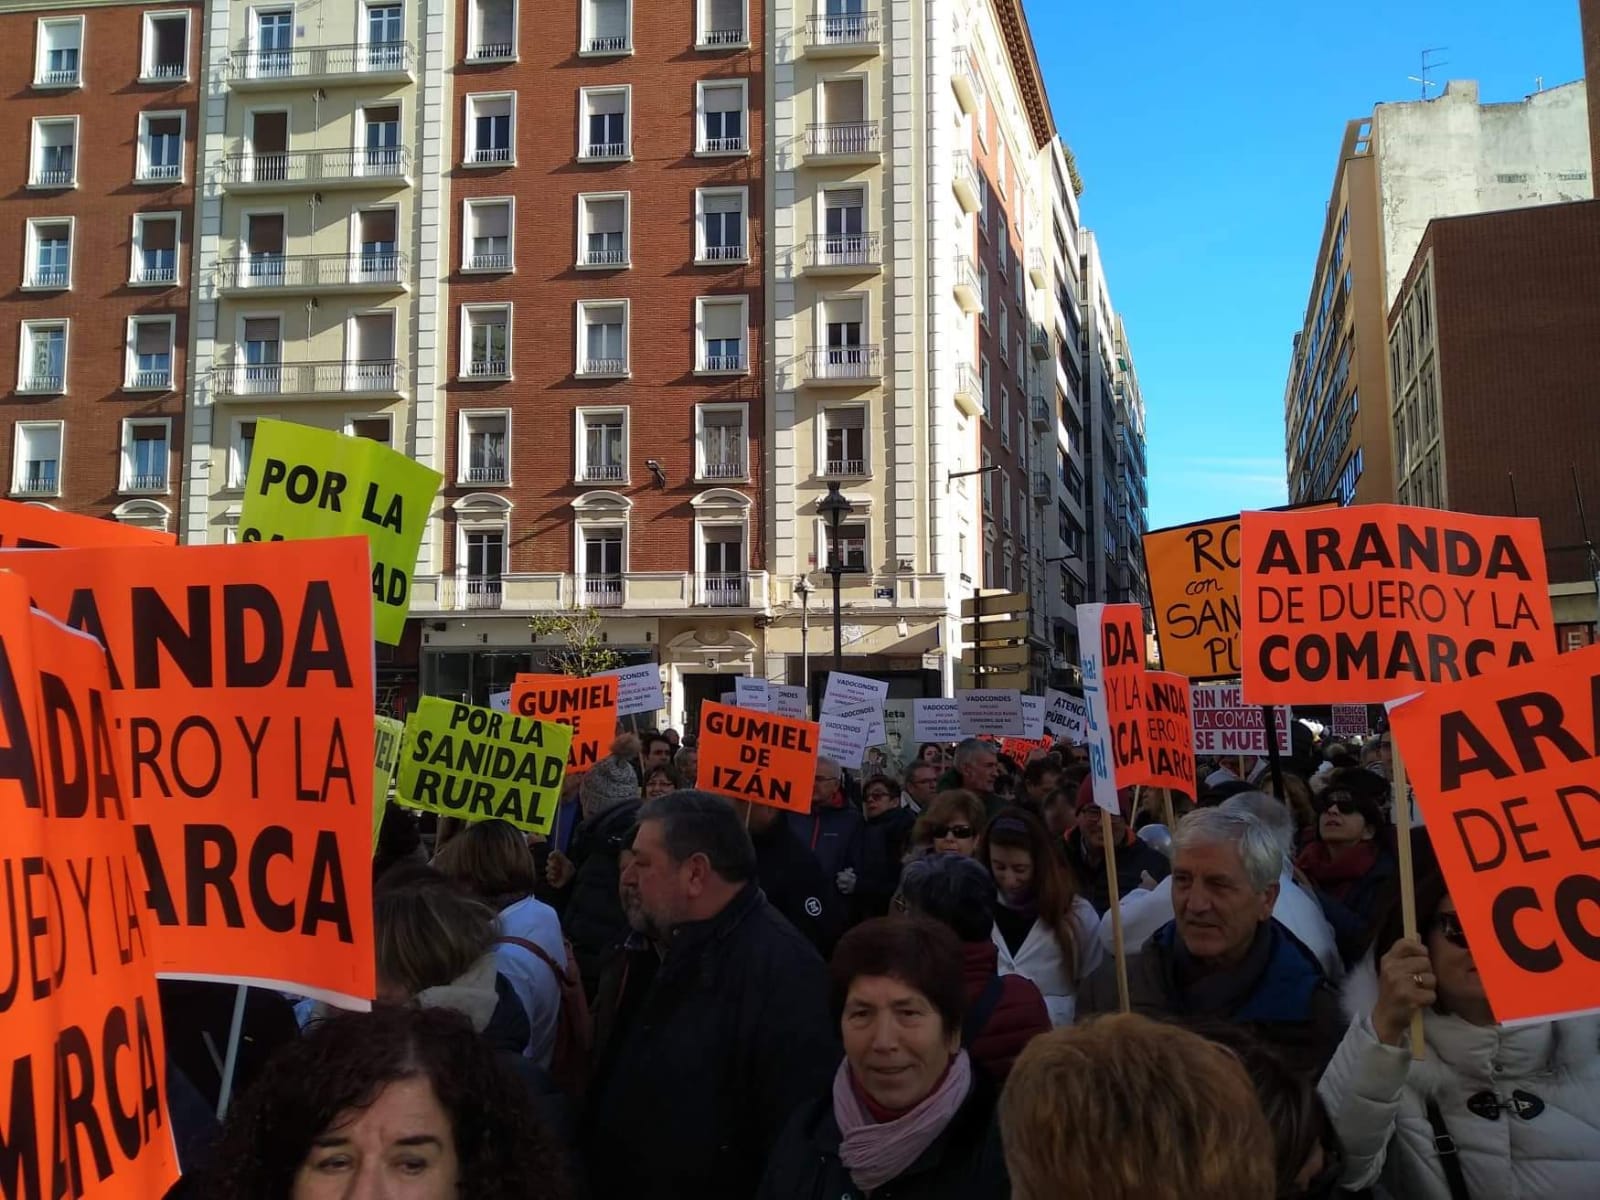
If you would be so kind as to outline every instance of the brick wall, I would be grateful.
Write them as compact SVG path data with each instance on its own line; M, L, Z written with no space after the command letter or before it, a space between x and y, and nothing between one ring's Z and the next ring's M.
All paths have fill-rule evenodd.
M0 87L7 100L0 112L0 194L9 202L0 244L0 487L10 489L15 423L20 420L65 420L61 497L39 497L63 509L103 516L128 497L118 494L122 419L133 417L171 418L169 493L153 497L173 511L172 529L178 513L194 193L200 27L199 7L189 8L189 83L140 84L143 6L0 13ZM173 390L163 393L124 391L126 324L131 315L176 316ZM43 396L17 394L21 321L68 319L67 395ZM133 213L182 211L178 284L163 288L130 287ZM28 187L31 119L78 114L77 187L43 191ZM83 86L71 90L33 88L38 19L59 15L84 15L85 29L81 55ZM184 177L182 183L134 183L139 114L144 110L185 112ZM23 291L28 218L74 217L70 291Z

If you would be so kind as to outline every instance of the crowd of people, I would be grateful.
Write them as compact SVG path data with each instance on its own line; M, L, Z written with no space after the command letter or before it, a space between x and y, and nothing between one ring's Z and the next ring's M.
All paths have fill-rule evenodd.
M348 1014L252 989L234 1082L238 1098L222 1129L207 1119L223 1085L216 1048L228 1034L232 989L163 981L173 1116L186 1174L172 1194L232 1200L512 1198L855 1200L981 1197L1226 1200L1373 1195L1425 1200L1600 1194L1600 1017L1499 1027L1424 832L1396 828L1384 733L1360 747L1314 746L1301 726L1274 783L1263 762L1206 762L1196 797L1127 791L1108 820L1094 801L1084 748L1065 744L1013 764L989 740L922 746L900 774L856 774L819 759L808 813L745 804L697 788L695 751L670 732L620 736L603 762L570 780L549 838L531 838L502 821L459 826L390 807L373 867L378 996L372 1013ZM1420 938L1401 936L1396 838L1412 837ZM1414 1060L1406 1033L1420 1013L1427 1054Z

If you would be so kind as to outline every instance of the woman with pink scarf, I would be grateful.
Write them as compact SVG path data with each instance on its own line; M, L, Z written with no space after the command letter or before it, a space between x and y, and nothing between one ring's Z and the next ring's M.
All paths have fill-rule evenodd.
M890 1195L899 1200L1000 1200L1010 1193L994 1117L996 1096L981 1072L975 1072L962 1045L966 1003L961 946L947 927L922 917L894 916L867 921L841 938L830 965L845 1054L829 1094L801 1108L772 1148L759 1200L865 1200ZM972 1014L980 1027L985 1014Z

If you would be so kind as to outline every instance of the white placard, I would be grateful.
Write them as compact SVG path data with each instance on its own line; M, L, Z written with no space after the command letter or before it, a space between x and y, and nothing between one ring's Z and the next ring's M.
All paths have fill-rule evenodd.
M845 712L871 706L881 709L887 698L888 682L837 672L830 672L820 711L824 714Z
M1054 737L1066 740L1076 745L1086 741L1088 729L1087 701L1083 698L1051 689L1046 694L1045 726Z
M844 769L860 770L868 747L868 724L863 720L854 720L831 714L824 714L820 720L819 753L820 757L831 759Z
M1264 710L1259 706L1245 705L1240 684L1223 685L1191 685L1190 691L1195 753L1210 755L1242 755L1265 756L1269 753ZM1290 753L1289 723L1293 720L1292 710L1280 707L1274 711L1278 748L1283 755Z
M1031 740L1039 740L1045 736L1044 722L1046 703L1044 698L1024 694L1021 699L1024 731L1021 737Z
M1086 742L1089 748L1093 796L1096 804L1115 815L1121 815L1114 775L1109 715L1101 650L1103 642L1104 603L1077 605L1081 669L1087 712Z
M1020 692L1016 689L975 689L957 691L957 700L961 733L968 737L984 734L1002 737L1023 737L1024 723Z
M618 705L617 712L619 717L648 713L654 714L667 707L660 679L660 668L654 663L644 663L633 666L613 669L600 674L616 676L618 680Z
M867 705L843 707L830 712L823 712L822 716L837 716L850 720L863 721L867 727L868 746L879 746L884 744L887 738L883 717L883 706L879 705Z
M720 695L720 703L726 706L736 706L737 701L735 692L727 692Z
M510 712L511 692L506 691L491 693L489 697L489 707L495 711Z
M960 741L963 737L960 720L958 702L952 698L924 698L912 700L914 740L919 743L950 743Z
M798 685L791 686L770 684L768 688L769 710L774 714L803 720L807 718L807 699L805 687Z
M736 703L739 707L761 712L768 712L770 707L769 684L765 677L739 676L735 678L735 689Z

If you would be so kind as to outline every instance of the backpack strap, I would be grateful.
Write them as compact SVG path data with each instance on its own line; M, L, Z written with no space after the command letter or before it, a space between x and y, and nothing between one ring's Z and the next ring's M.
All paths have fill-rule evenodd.
M1445 1124L1442 1112L1436 1100L1430 1096L1426 1101L1427 1118L1434 1134L1434 1146L1444 1173L1452 1200L1471 1200L1467 1187L1457 1147Z
M970 1047L987 1024L995 1011L1002 996L1004 987L1002 975L996 974L989 979L973 1006L969 1009L963 1021L962 1036L962 1047Z
M527 939L511 936L496 937L494 944L515 946L532 954L545 963L556 975L560 983L567 983L567 967L563 964L559 964L538 944Z

